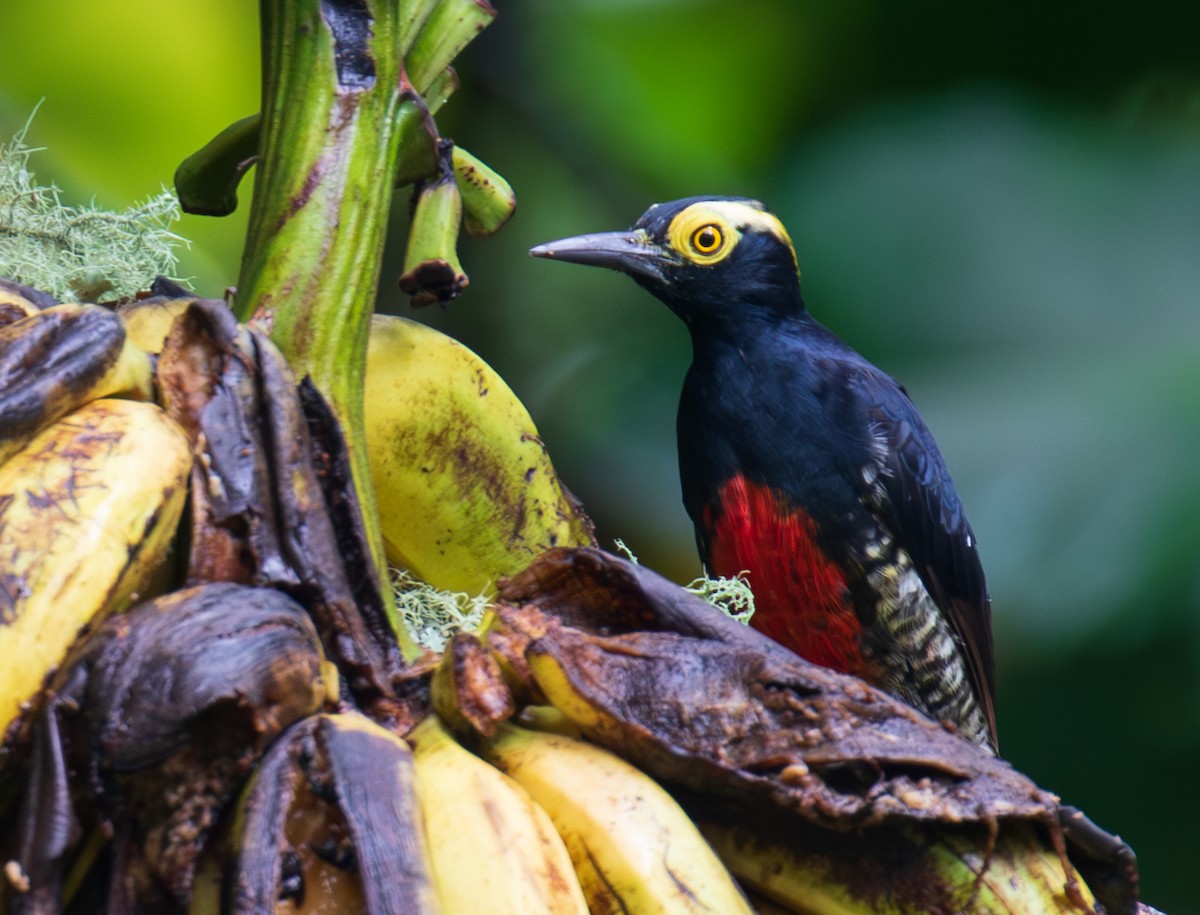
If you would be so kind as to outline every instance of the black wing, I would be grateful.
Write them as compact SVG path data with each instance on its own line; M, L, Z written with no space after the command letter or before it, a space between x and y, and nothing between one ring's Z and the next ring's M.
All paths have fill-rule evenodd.
M989 723L994 744L996 731L994 706L995 682L990 601L974 535L934 438L901 386L876 370L857 375L855 380L874 435L882 495L867 493L899 544L910 556L926 588L943 612L964 649L969 675Z

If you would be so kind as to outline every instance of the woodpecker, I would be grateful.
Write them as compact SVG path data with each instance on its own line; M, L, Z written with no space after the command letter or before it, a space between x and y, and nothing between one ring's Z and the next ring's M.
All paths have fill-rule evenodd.
M616 269L633 278L683 320L690 333L693 355L676 418L683 503L693 522L701 560L711 573L728 577L747 571L757 610L750 624L810 661L861 677L984 746L996 749L990 601L975 538L935 440L902 386L809 316L802 297L796 253L784 225L757 201L734 197L695 197L652 206L629 231L587 234L534 247L534 256Z

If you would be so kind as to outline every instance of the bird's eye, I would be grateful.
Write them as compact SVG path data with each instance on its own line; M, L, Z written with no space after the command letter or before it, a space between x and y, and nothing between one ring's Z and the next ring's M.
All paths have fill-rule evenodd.
M687 207L675 215L668 226L666 242L668 248L685 262L696 266L709 267L721 262L737 247L740 234L733 221L721 212L720 201L715 204L702 200Z
M696 229L691 236L691 245L696 252L703 255L711 255L720 248L724 242L724 236L720 228L713 224L706 224Z

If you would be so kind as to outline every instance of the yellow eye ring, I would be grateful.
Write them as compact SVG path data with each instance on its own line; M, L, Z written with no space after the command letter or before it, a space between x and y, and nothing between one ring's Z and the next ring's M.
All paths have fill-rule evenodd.
M718 251L725 244L725 237L720 227L712 223L706 223L693 231L690 237L690 245L698 254L708 256Z
M736 248L740 235L735 222L721 212L720 203L697 202L680 211L670 222L667 233L667 246L673 253L687 262L702 267L712 266L724 260Z

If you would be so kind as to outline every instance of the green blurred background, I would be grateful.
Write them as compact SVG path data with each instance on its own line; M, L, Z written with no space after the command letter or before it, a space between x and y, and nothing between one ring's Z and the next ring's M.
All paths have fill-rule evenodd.
M1200 473L1200 6L1157 1L1107 11L1084 1L990 3L757 0L528 0L502 5L501 17L459 61L464 87L438 118L443 130L499 169L518 189L519 215L498 237L461 245L472 286L448 311L419 314L470 343L506 377L530 407L565 479L591 510L605 543L621 536L643 561L683 581L698 572L689 523L679 503L673 431L676 396L690 355L683 326L625 277L528 259L530 245L572 233L627 227L650 202L703 193L756 195L785 220L797 246L811 311L906 385L939 438L979 537L994 599L1002 752L1020 768L1131 842L1140 855L1146 900L1173 912L1200 912L1189 871L1200 853ZM258 108L256 6L246 0L7 3L0 12L7 56L0 82L0 136L13 133L44 98L29 135L38 179L58 183L68 201L121 208L168 185L176 164L228 123ZM213 296L236 281L245 210L225 221L186 216L177 231L192 240L179 272ZM405 211L399 206L379 305L408 312L398 288Z

